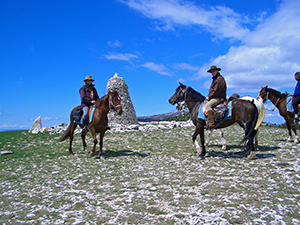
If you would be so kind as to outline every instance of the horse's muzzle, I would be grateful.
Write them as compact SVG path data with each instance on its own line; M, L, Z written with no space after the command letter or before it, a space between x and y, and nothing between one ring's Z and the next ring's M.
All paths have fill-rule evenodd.
M122 106L118 107L116 107L116 112L119 114L117 115L121 115L123 113Z
M169 102L172 106L173 105L176 103L176 99L172 96L169 100Z

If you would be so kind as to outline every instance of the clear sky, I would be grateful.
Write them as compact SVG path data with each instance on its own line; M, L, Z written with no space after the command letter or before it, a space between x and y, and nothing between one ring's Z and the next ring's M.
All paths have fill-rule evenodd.
M235 93L256 97L261 87L267 85L282 92L292 93L296 83L293 74L300 69L300 23L299 0L254 0L250 1L228 0L109 0L70 1L58 0L49 1L27 0L0 1L0 73L1 77L0 100L0 130L29 129L35 119L41 115L43 127L69 123L69 115L71 110L80 103L79 90L86 76L91 75L95 80L95 84L100 96L105 95L107 82L116 72L125 80L129 87L129 92L138 117L175 111L175 107L169 104L168 100L174 92L180 81L207 96L212 75L206 72L213 64L221 68L221 73L226 79L228 87L227 96ZM272 112L273 104L266 104L267 108L265 122L284 123L283 118L278 115L278 110Z

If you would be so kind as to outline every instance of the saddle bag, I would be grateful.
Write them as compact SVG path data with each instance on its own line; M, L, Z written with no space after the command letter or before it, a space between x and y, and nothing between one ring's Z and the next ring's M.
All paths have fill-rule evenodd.
M227 110L228 109L226 105L224 104L221 104L217 105L214 109L214 118L217 119L221 119L225 118Z
M81 120L82 114L83 116L83 111L81 107L78 107L80 108L76 108L78 109L74 111L73 116L73 120L76 122L80 122Z

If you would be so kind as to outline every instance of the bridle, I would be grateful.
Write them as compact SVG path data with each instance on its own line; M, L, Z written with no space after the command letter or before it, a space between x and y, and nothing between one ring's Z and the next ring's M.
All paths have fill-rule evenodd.
M116 110L118 108L122 107L121 104L115 105L114 104L112 100L112 96L110 94L109 99L109 110L112 109ZM120 102L121 100L121 99L118 95L117 97Z
M121 104L115 105L113 102L111 94L109 94L109 106L107 110L107 108L97 107L99 110L110 111L110 109L117 110L117 108L123 107L122 106ZM120 102L121 100L121 99L118 95L117 97ZM98 114L99 116L99 112L98 110Z
M181 92L175 99L175 101L178 105L178 103L187 102L187 91L188 87L185 88L180 91ZM183 97L183 99L181 102L179 99L179 97ZM183 96L182 95L183 93Z
M282 101L286 98L288 97L286 95L284 98L278 97L278 98L274 104L275 107L270 111L272 111L276 110L275 109L281 101ZM270 92L268 91L266 91L266 95L263 99L266 101L271 99L269 99ZM285 105L282 109L286 107L286 105Z

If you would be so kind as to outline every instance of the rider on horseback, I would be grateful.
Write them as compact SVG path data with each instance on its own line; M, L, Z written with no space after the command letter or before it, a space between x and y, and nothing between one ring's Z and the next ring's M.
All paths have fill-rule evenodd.
M293 97L294 95L294 98L292 104L294 109L295 117L295 122L297 125L299 120L298 115L298 110L299 112L298 106L300 103L300 73L299 71L294 74L295 79L297 82L294 92Z
M212 74L212 83L210 87L208 96L206 98L207 102L204 107L205 107L205 112L207 113L208 121L208 128L211 129L215 127L214 113L212 108L216 106L220 103L226 100L226 93L227 89L226 82L223 76L218 72L222 69L214 65L206 72L208 72Z
M88 124L89 110L90 106L94 104L99 98L97 91L92 83L94 81L91 76L86 76L86 79L84 80L85 84L81 87L79 91L81 100L81 105L83 109L83 123L82 121L83 127L81 133L85 133L87 132L86 128Z

